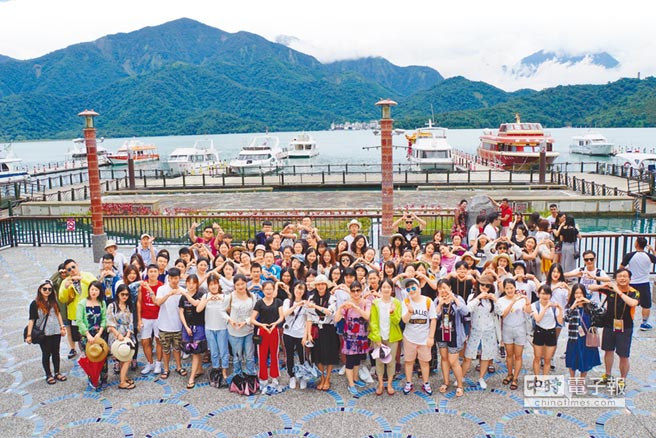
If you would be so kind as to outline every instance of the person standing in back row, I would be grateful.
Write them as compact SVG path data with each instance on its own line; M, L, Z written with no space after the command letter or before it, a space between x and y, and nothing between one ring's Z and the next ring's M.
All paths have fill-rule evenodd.
M631 273L631 279L630 286L637 290L640 295L639 304L642 308L642 322L640 326L640 330L645 331L653 328L649 321L652 297L651 292L651 284L649 280L649 276L653 264L656 263L656 257L653 253L653 249L648 243L646 237L638 237L634 243L635 251L627 254L623 257L620 267L628 269Z

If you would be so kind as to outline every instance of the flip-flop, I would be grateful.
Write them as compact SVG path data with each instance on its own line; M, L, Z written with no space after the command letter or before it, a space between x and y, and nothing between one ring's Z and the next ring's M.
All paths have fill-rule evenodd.
M55 379L62 382L67 380L67 377L65 375L58 373L54 375Z
M442 393L446 393L446 392L448 389L448 385L446 384L442 384L439 389L439 392Z
M383 391L383 386L378 386L376 389L375 394L378 396L382 395Z
M175 371L181 376L187 376L187 371L183 368L179 368Z
M461 387L457 387L455 393L456 397L462 397L464 394L464 389Z
M50 385L54 385L57 381L53 376L50 376L46 378L46 382Z
M188 389L193 389L195 386L195 382L191 382L186 385L187 390Z
M135 388L137 386L133 383L126 385L128 386L124 386L118 385L118 388L122 390L131 390Z

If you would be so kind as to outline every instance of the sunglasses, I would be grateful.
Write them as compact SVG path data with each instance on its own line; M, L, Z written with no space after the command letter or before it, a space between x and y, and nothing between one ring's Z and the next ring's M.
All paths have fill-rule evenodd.
M74 266L71 266L65 269L69 272L73 271L73 270L77 269L76 265L72 265Z
M594 258L584 258L584 261L594 261Z
M490 288L492 286L489 284L481 284L483 283L479 284L479 288L480 287Z
M407 221L404 223L408 224L412 224L414 222L410 221Z
M44 287L43 286L42 291L51 291L54 289L51 287Z
M120 293L119 296L123 297L127 297L130 295L127 293Z
M362 292L362 289L358 288L354 288L356 289L351 289L351 292Z
M411 286L405 289L408 291L411 292L417 291L419 289L415 286Z

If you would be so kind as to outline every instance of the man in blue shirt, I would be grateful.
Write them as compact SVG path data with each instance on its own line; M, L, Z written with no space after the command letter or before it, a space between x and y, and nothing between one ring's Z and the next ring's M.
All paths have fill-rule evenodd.
M280 280L281 267L275 264L275 258L273 250L266 250L264 256L264 264L262 267L262 279L265 280L273 281L274 283Z

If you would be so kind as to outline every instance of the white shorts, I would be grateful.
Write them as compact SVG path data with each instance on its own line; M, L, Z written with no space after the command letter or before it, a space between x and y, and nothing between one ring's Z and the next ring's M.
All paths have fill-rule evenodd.
M153 335L157 338L159 338L158 319L148 319L142 318L143 327L140 333L140 339L150 339Z
M510 327L503 323L502 330L502 339L504 344L513 344L520 345L524 346L527 341L527 336L526 329L525 325L521 325L516 327Z

